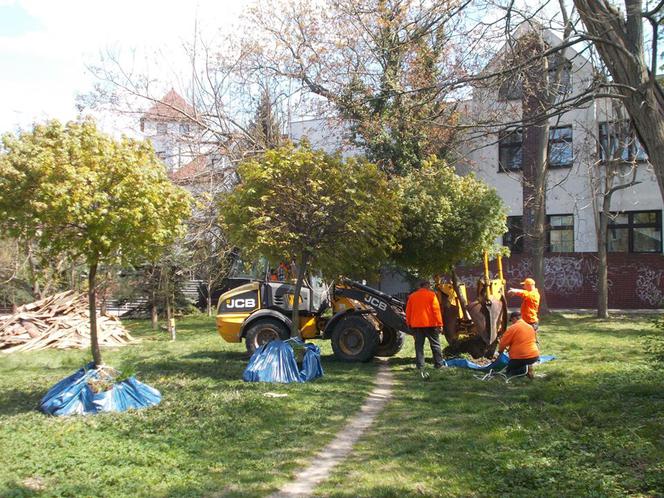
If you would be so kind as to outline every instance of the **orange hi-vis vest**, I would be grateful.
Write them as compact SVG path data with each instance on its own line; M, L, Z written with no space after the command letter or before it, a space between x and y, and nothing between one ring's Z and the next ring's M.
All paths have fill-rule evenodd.
M443 323L441 311L437 296L431 289L421 288L409 295L406 308L406 316L407 324L412 328L418 328L441 327Z
M533 289L532 291L522 290L520 294L522 298L521 311L522 318L526 323L531 324L538 322L538 315L540 300L540 295L538 289Z
M500 341L498 350L503 351L509 347L509 355L510 359L526 359L538 357L540 353L536 343L537 337L536 332L532 326L521 319L507 328Z

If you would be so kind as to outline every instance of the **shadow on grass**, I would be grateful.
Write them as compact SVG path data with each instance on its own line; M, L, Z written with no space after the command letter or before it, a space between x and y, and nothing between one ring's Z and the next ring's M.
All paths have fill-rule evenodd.
M0 415L5 415L9 416L36 411L41 399L48 390L38 389L9 389L0 391ZM0 496L5 496L1 494Z
M0 495L4 498L27 498L39 496L41 492L35 489L32 489L18 483L10 483L0 489Z

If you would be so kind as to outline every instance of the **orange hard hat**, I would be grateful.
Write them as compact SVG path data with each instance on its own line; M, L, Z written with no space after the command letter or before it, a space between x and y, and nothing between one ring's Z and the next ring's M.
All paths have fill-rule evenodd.
M530 278L526 278L525 280L521 282L522 285L529 284L534 286L535 284L535 283L534 279Z

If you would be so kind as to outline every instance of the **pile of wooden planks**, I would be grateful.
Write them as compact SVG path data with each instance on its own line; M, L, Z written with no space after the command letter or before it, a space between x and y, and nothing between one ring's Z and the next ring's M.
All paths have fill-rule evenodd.
M14 315L0 316L0 351L6 353L53 348L62 349L90 347L90 329L88 305L86 295L72 291L66 291L20 307ZM97 316L98 339L100 346L122 346L135 341L117 318L112 316Z

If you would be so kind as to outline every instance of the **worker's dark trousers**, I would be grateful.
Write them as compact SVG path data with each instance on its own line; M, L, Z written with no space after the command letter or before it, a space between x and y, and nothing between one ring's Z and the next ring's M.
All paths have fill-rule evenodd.
M438 366L443 364L443 360L439 338L439 334L435 328L431 327L425 328L413 328L414 334L416 357L416 363L418 368L423 368L425 364L424 351L424 346L425 338L428 338L431 349L433 354L434 364Z

